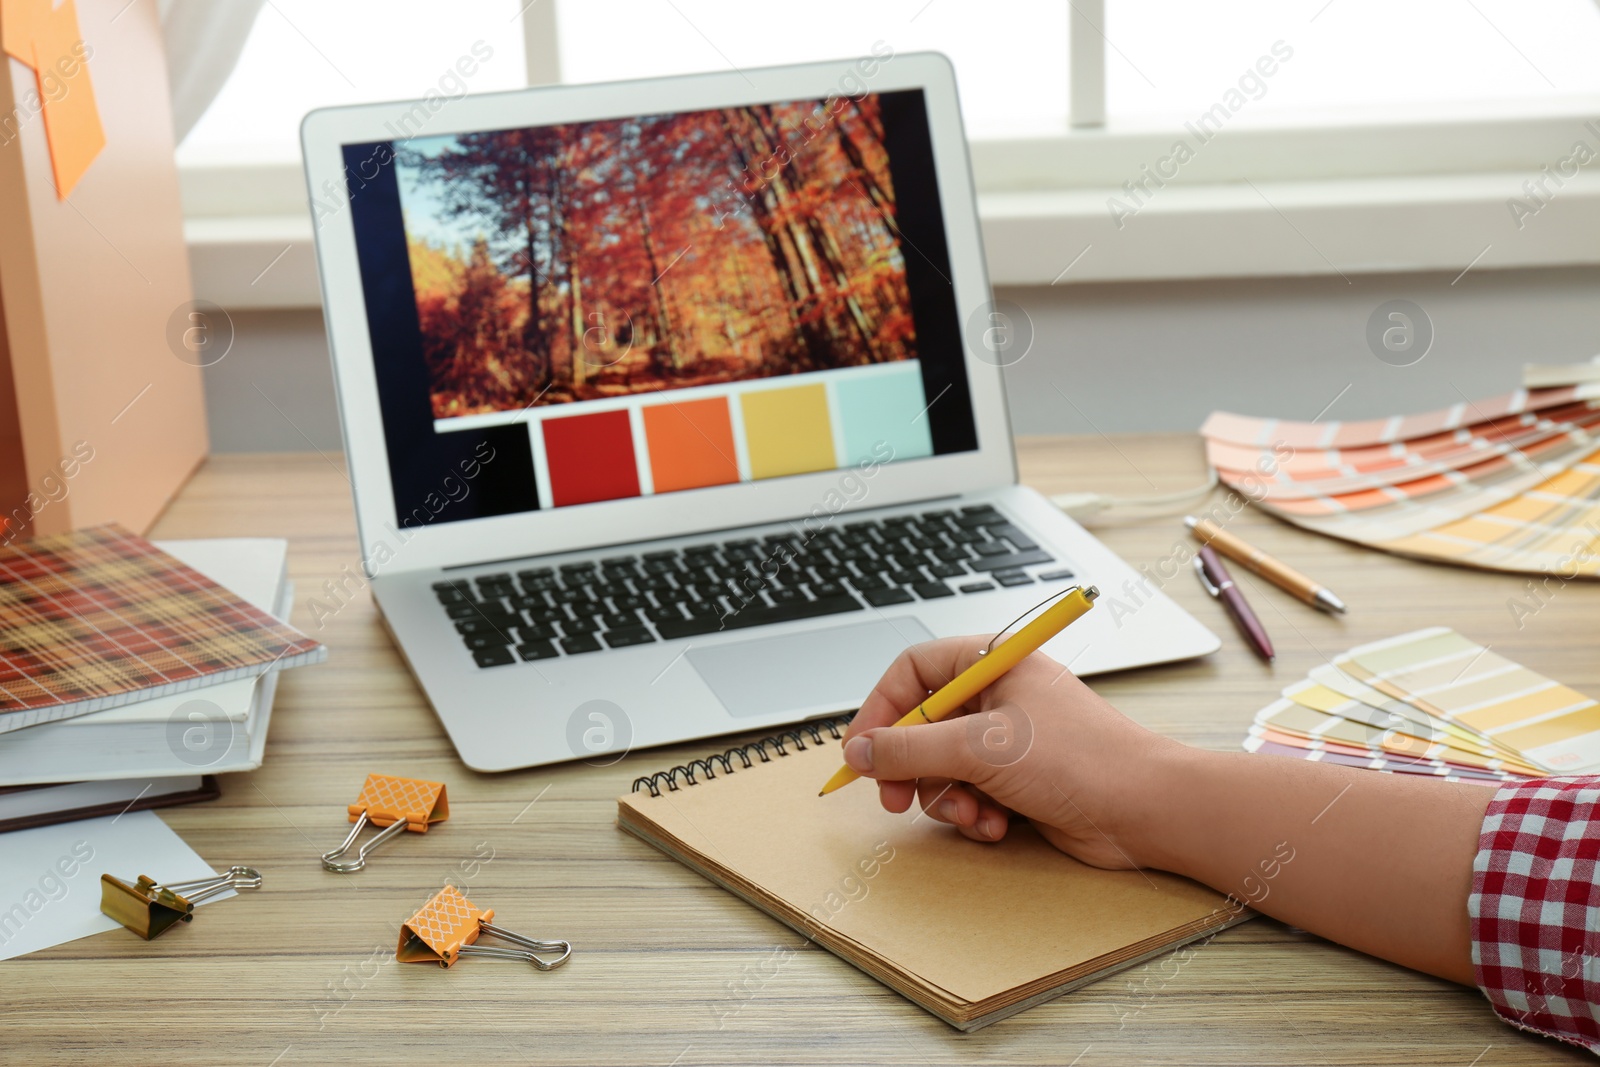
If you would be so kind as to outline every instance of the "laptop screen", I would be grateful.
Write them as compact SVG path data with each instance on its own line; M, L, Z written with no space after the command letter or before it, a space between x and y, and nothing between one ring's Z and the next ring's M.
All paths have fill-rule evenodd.
M668 493L690 494L757 480L915 460L977 448L923 92L911 90L426 137L396 122L393 141L342 146L397 514L412 526Z

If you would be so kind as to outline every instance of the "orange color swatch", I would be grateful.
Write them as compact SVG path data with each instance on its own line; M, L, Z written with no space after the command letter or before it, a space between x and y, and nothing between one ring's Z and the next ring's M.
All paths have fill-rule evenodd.
M715 397L706 399L646 406L642 411L654 490L659 493L732 483L739 481L739 474L728 397Z

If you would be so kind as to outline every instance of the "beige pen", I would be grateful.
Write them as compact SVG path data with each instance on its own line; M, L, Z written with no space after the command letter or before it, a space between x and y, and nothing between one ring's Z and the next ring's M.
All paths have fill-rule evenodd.
M1221 528L1210 520L1188 516L1183 520L1196 539L1278 586L1302 601L1324 610L1342 613L1347 610L1343 601L1319 583Z

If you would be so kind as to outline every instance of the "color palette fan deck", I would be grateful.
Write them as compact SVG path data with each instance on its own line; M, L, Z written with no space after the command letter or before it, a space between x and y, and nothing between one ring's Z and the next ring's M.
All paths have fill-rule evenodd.
M1223 482L1271 514L1306 529L1402 555L1493 570L1557 574L1564 578L1600 576L1600 385L1582 381L1583 366L1572 368L1572 383L1529 389L1419 414L1356 422L1296 422L1215 412L1201 426L1209 460ZM1551 368L1541 368L1540 381L1551 381Z
M1600 772L1600 702L1512 661L1446 627L1434 627L1359 646L1313 670L1308 678L1282 689L1281 698L1257 713L1243 746L1248 751L1378 770L1492 784L1550 775Z

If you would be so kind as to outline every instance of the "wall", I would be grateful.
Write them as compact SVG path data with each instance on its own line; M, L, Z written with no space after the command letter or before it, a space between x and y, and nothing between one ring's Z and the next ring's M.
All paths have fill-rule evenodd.
M215 452L342 450L328 349L320 309L232 312L235 340L226 357L205 370L212 446Z
M1562 268L1441 275L1372 275L1172 282L1109 283L1000 290L996 298L1022 308L1035 336L1026 355L1006 371L1014 425L1018 433L1192 430L1216 407L1297 419L1368 417L1439 407L1514 389L1523 362L1576 362L1600 351L1600 268ZM341 445L320 311L235 312L235 347L205 375L214 451L339 449ZM1392 299L1409 299L1422 308L1435 329L1431 348L1421 361L1401 368L1382 361L1367 347L1367 321L1378 306Z
M1518 385L1524 362L1576 362L1600 353L1600 268L1564 268L1448 275L1352 275L1348 283L1340 277L1113 284L1002 292L1028 312L1037 333L1033 349L1007 372L1008 391L1017 433L1195 429L1214 408L1305 420L1364 418L1439 407L1508 391ZM1406 298L1423 308L1434 327L1433 346L1418 363L1402 367L1383 362L1367 346L1367 322L1380 304Z

